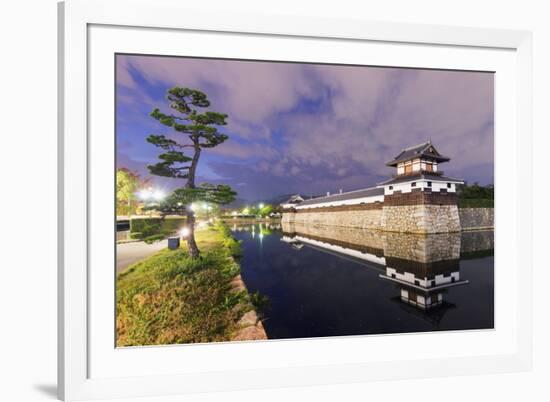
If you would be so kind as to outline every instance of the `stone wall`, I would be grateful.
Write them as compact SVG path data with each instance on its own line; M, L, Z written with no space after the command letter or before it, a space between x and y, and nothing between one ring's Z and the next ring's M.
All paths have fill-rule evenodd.
M460 223L463 230L469 230L490 229L494 229L494 208L459 208Z
M432 194L420 199L418 193L408 197L394 197L390 202L378 203L368 207L364 206L302 209L296 212L284 211L282 222L286 224L293 224L317 226L331 226L355 228L405 233L450 233L471 230L490 229L494 228L494 208L459 208L451 202L454 195L448 194L437 198L438 204L433 203L438 195ZM406 205L411 201L413 196L417 202L430 202L417 205ZM442 203L441 200L448 200L449 204Z
M320 226L335 226L356 228L369 229L380 229L382 211L381 207L376 209L352 210L345 211L325 212L311 210L311 212L287 213L283 213L282 224L294 224Z
M408 233L420 233L424 234L431 233L443 233L458 232L461 230L458 209L456 205L404 205L400 206L384 206L382 211L381 222L381 226L382 230L395 232Z

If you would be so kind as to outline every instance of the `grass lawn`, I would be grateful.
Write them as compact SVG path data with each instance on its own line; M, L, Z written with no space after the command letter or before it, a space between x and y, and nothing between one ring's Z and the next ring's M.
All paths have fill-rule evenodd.
M240 267L233 257L240 255L240 244L233 239L228 229L220 223L215 226L196 231L196 239L202 255L197 261L189 258L184 241L178 250L164 250L144 260L130 266L117 276L117 346L149 345L225 341L229 340L239 328L237 322L247 312L253 309L258 296L248 294L246 290L235 290L231 282L239 273Z

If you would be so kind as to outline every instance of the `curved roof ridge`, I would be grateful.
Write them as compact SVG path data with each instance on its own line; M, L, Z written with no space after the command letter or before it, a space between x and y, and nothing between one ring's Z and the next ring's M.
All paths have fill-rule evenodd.
M431 140L428 140L428 141L421 143L420 143L416 145L407 147L402 149L402 152L405 151L411 150L416 148L420 148L420 147L429 145L431 144Z

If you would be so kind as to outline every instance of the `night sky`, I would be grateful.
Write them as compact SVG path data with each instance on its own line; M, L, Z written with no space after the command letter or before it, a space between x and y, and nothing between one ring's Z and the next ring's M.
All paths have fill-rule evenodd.
M242 200L255 201L293 193L322 195L327 192L348 191L372 186L395 172L384 165L403 149L431 139L436 148L452 160L440 167L447 175L482 184L493 184L494 104L494 81L492 73L305 64L163 57L117 55L117 165L136 171L143 177L151 177L154 185L167 191L185 185L182 180L161 178L148 175L146 166L156 161L160 150L145 141L149 134L165 134L172 138L180 136L148 115L156 107L168 112L165 93L172 86L190 87L206 92L211 102L210 110L229 114L228 125L221 128L231 138L217 148L203 150L199 164L197 182L231 184Z

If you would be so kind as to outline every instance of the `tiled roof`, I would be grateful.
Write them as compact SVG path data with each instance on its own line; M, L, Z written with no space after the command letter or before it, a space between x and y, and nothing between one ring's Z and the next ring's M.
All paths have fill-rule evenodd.
M384 185L397 184L399 183L423 179L433 181L441 181L459 183L463 183L463 180L446 176L436 174L432 174L424 172L419 172L414 174L400 175L377 184L380 185Z
M305 198L300 195L300 194L297 194L293 195L286 201L281 204L297 204L303 201Z
M407 148L403 149L393 160L387 163L388 166L396 166L398 163L420 157L426 157L435 160L439 162L446 162L450 160L450 158L443 156L438 152L430 141L424 143Z
M321 203L340 201L362 198L374 196L383 195L384 193L383 188L371 187L373 188L368 188L339 194L335 194L327 196L319 197L311 199L302 202L297 206L313 205Z

